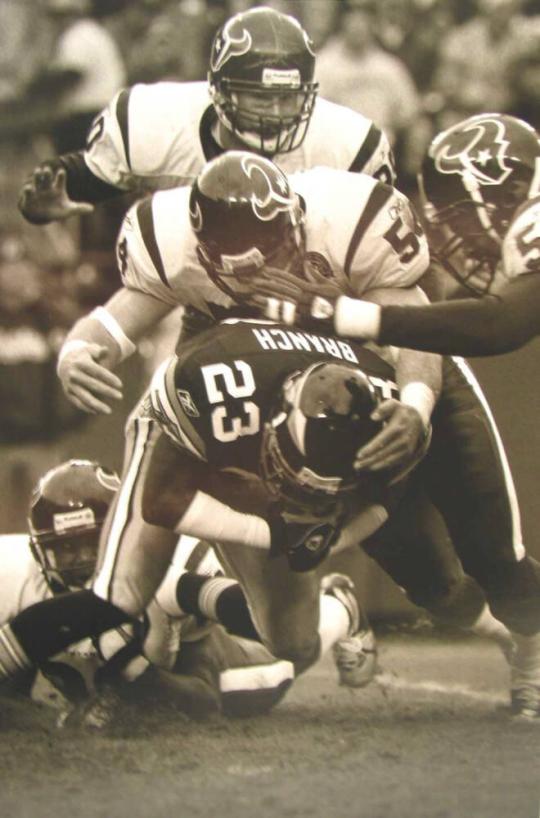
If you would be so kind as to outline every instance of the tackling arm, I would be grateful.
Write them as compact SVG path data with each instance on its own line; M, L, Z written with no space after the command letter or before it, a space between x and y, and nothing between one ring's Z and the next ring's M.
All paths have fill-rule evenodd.
M78 408L90 413L110 413L111 409L105 401L122 399L122 382L111 370L120 362L135 351L137 341L171 310L171 306L145 293L123 287L114 294L104 307L100 307L78 321L69 333L59 355L57 371L66 395Z
M408 462L416 462L419 453L426 445L429 438L431 414L440 393L442 378L440 356L404 348L396 351L397 357L395 367L400 400L386 400L377 409L373 418L384 422L384 429L359 451L354 465L358 468L365 468L375 471L399 466L406 467ZM417 286L405 289L393 288L383 288L367 292L366 297L379 304L427 303L427 299Z
M392 305L380 308L362 301L341 297L336 304L334 321L337 330L346 326L350 336L376 340L378 343L404 345L414 349L466 356L487 356L508 352L519 348L540 333L540 277L534 273L520 277L502 286L496 294L486 296L481 299L470 298L421 306Z

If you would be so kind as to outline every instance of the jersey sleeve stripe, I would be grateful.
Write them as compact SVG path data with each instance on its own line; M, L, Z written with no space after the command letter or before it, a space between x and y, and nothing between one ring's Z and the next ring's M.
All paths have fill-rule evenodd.
M127 165L131 169L130 147L129 140L128 109L130 89L125 89L119 93L116 108L116 115L122 138Z
M164 407L169 416L176 421L175 426L180 438L188 450L201 459L205 459L206 455L206 448L202 439L187 416L176 394L175 377L175 366L174 364L167 367L163 381L165 391L160 394L165 403Z
M171 290L170 284L167 279L163 262L156 237L154 220L152 206L152 196L142 201L136 208L136 213L140 232L143 238L146 248L162 282Z
M390 186L379 183L377 183L373 189L362 212L355 228L350 242L348 247L344 264L344 273L349 279L351 266L360 243L370 225L387 201L391 198L393 190Z
M373 157L381 139L381 131L376 125L372 123L365 139L349 168L349 172L362 172L369 160Z

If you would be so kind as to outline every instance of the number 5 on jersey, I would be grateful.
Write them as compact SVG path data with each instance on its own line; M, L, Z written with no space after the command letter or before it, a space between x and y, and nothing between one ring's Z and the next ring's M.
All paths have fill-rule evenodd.
M260 428L260 416L259 407L252 401L246 400L242 401L241 406L243 417L229 414L231 407L227 405L227 397L238 399L251 397L255 391L256 387L251 367L245 361L235 360L232 367L223 363L218 363L200 367L210 404L217 404L211 413L212 430L216 439L225 443L234 441L241 436L256 434Z

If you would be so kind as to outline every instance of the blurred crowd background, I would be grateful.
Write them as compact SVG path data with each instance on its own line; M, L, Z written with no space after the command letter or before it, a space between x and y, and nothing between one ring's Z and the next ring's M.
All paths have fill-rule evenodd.
M138 82L205 79L211 40L217 28L232 14L260 3L243 0L0 0L0 531L22 530L30 487L44 470L68 456L90 456L118 469L122 447L122 424L145 375L145 357L154 357L151 341L138 357L123 366L128 390L121 410L111 418L87 419L64 401L55 376L55 356L69 328L80 315L106 299L119 284L112 251L118 223L129 202L121 199L83 219L38 228L26 224L16 209L19 187L37 162L57 153L82 148L89 123L119 88ZM296 16L314 39L318 56L317 71L321 95L364 113L386 131L395 149L399 176L398 186L414 198L416 170L433 133L472 113L490 110L515 114L540 127L540 0L268 0L267 4Z

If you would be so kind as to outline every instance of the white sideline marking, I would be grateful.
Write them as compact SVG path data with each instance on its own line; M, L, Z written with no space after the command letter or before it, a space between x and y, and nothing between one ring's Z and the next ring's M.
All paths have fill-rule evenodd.
M498 694L476 691L465 685L446 685L438 682L430 681L413 682L393 675L388 673L381 673L376 676L374 681L382 688L389 688L419 692L434 693L440 693L446 695L456 695L465 697L474 700L497 705L508 703L508 697Z

